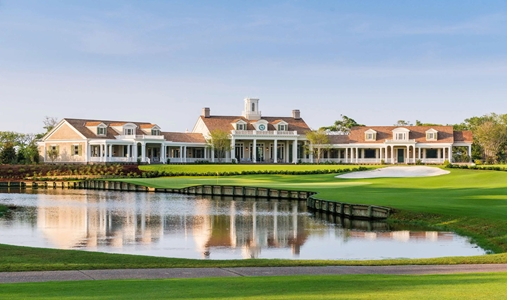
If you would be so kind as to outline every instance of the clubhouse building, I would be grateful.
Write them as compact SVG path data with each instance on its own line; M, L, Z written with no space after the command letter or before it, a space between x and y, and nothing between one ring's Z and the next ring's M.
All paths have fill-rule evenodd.
M166 132L156 124L145 122L63 118L39 143L39 151L42 161L60 163L193 163L197 161L251 163L284 163L317 162L311 150L320 147L323 151L319 162L354 163L372 163L402 164L419 162L426 163L441 163L447 160L452 161L453 148L458 147L469 155L473 139L470 131L454 131L452 126L364 126L352 128L348 135L328 133L329 143L324 145L312 145L305 136L311 129L301 117L299 110L292 110L291 117L277 117L263 116L259 108L259 99L245 98L243 114L236 116L226 116L212 115L209 108L204 108L191 132ZM226 152L225 157L219 158L217 153L207 144L211 131L220 130L229 133L231 144L231 150Z

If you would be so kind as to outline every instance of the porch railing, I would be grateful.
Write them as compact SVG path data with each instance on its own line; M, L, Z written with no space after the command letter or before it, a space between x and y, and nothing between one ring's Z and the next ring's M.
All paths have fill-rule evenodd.
M296 136L298 135L297 131L267 131L247 130L234 130L233 129L232 134L237 135L252 135L273 136Z

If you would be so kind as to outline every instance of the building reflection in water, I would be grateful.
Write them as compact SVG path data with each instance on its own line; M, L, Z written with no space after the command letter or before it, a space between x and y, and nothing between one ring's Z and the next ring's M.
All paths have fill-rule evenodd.
M417 231L390 231L387 223L343 219L325 214L312 215L307 212L305 202L296 202L272 200L203 198L198 198L182 195L147 193L65 190L52 190L36 195L36 226L44 235L51 247L66 249L74 248L110 252L124 252L125 248L141 250L151 247L160 247L156 253L139 252L139 253L160 256L216 258L220 255L224 258L254 258L261 257L262 252L270 250L289 251L291 257L298 257L309 238L318 239L330 234L344 243L354 240L387 240L404 241L421 240L432 241L453 240L454 233ZM174 254L176 248L187 254ZM222 256L228 251L235 254L231 256Z

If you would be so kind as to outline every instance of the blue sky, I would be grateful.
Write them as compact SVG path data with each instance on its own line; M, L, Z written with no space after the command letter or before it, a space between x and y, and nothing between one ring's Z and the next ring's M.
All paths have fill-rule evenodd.
M291 109L300 109L302 116L313 129L331 124L343 114L368 125L392 125L399 119L437 123L460 123L466 118L494 112L507 114L507 1L181 1L22 1L0 0L0 131L41 132L44 116L156 122L165 131L191 130L203 107L210 107L213 115L241 115L244 97L259 97L262 114L268 116L290 116Z

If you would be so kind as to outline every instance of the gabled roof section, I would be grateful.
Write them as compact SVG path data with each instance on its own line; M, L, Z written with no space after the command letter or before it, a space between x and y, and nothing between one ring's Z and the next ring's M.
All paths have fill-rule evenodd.
M393 133L397 131L400 132L405 132L409 131L409 135L408 139L414 139L418 143L453 143L454 139L454 131L452 126L405 126L401 127L397 126L374 126L364 127L353 127L349 134L349 139L351 144L358 143L365 143L365 132L369 129L375 130L377 132L376 141L368 141L368 143L384 143L388 139L393 139ZM438 130L439 136L438 141L426 141L426 131L430 129Z
M376 133L378 132L370 128L364 132L367 133Z
M141 124L140 127L142 129L149 129L153 128L160 129L160 127L158 125L154 124Z
M114 139L119 134L110 126L123 126L124 124L131 123L137 126L136 131L136 135L141 135L145 134L139 129L142 124L152 124L147 122L134 122L122 121L100 120L80 119L66 118L65 117L64 121L68 123L76 130L82 135L86 138L91 139ZM104 136L97 136L96 133L89 129L86 124L94 124L96 123L102 123L107 126L106 135Z
M232 123L238 119L243 119L242 117L236 116L211 116L207 118L200 116L200 120L205 124L209 131L212 131L218 129L228 131L234 130ZM310 130L310 129L303 119L295 119L291 117L264 117L263 115L262 120L266 120L268 122L268 126L267 130L271 131L276 130L274 126L274 122L278 120L282 120L286 122L288 126L288 131L296 131L300 134L304 134ZM247 123L247 130L256 130L252 123Z
M206 141L203 135L199 133L193 133L171 132L161 132L161 135L163 135L166 141L178 142L185 143L206 143Z
M473 136L471 131L454 131L454 142L460 142L473 143Z
M438 131L432 128L431 128L427 130L426 129L426 133L438 133Z

